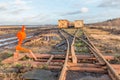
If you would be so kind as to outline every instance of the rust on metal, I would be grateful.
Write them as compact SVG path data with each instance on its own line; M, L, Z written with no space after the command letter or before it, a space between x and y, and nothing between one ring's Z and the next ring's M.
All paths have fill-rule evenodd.
M111 64L107 62L110 60L112 60L115 58L112 56L103 56L102 54L94 45L90 40L88 36L87 36L85 32L84 34L87 40L85 41L84 39L84 42L88 45L88 49L91 51L90 54L91 55L85 55L77 54L75 53L75 49L74 42L75 44L75 39L80 39L76 37L77 31L75 32L74 37L73 35L70 39L69 37L70 35L65 36L65 33L61 31L60 32L64 37L66 41L67 45L66 44L67 49L65 53L66 54L38 54L40 53L33 54L36 56L37 60L33 61L35 60L22 60L26 55L29 58L33 58L33 56L32 55L27 53L23 54L19 54L19 56L16 61L18 63L25 66L26 65L27 67L29 63L32 67L38 68L53 69L57 69L61 70L61 72L59 76L59 80L66 80L67 71L73 71L88 72L101 73L105 74L103 73L109 74L109 76L110 76L112 80L120 80L120 76L119 78L120 72L120 65L115 64ZM12 57L10 57L2 61L3 64L7 64L12 63L10 64L14 63L14 65L16 64L14 60L13 60L14 58ZM68 24L66 21L65 26L63 23L63 27L66 27ZM61 22L60 25L62 25ZM61 26L60 28L62 28ZM64 21L63 22L64 24Z
M77 58L75 54L74 41L75 43L75 38L74 36L71 46L71 51L72 61L73 63L77 63ZM77 33L77 32L76 31L76 33Z
M111 72L114 76L115 79L113 80L120 80L120 76L119 75L115 70L110 64L109 62L108 64L108 62L101 53L94 45L90 40L86 34L84 33L86 36L89 42L93 47L96 52L96 53L99 58L101 58L101 60L105 62L106 65L109 70L109 73ZM112 75L111 78L113 77ZM110 75L112 74L108 74Z
M52 54L51 56L46 63L46 65L50 64L50 63L54 57Z

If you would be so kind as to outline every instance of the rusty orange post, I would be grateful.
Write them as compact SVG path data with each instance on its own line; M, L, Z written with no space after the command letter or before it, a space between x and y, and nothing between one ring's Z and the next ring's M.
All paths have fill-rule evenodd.
M26 29L24 25L23 25L21 30L17 33L18 43L18 45L21 45L23 41L26 37L25 29L26 31Z
M31 50L24 48L21 46L23 41L26 37L25 29L26 31L26 29L24 25L23 25L21 30L18 32L16 36L17 36L18 40L18 45L16 47L16 52L14 54L14 60L16 60L19 56L19 51L28 52L30 53L35 60L37 60L37 59L34 54L33 54Z

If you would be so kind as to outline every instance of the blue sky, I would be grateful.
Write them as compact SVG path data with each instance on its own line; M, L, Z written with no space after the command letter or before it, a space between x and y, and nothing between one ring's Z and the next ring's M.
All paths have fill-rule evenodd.
M41 25L48 24L57 24L58 19L66 19L70 21L79 20L83 19L85 23L91 23L108 20L108 19L119 18L120 16L120 0L0 0L0 24L5 24L14 25L19 24L17 25L25 24L34 25L38 25L43 24Z

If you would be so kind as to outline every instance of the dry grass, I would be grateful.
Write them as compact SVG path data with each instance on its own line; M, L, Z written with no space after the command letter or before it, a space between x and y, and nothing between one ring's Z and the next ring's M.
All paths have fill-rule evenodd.
M17 30L3 30L5 31L0 31L0 35L9 34L15 34L19 31Z
M91 29L88 27L86 27L84 28L85 32L89 32L89 34L91 34L102 35L102 34L105 35L105 34L108 35L111 33L101 30L97 29Z
M43 41L42 38L38 38L38 39L31 40L31 41L24 44L26 46L34 47L33 46L35 47L38 46L42 46Z
M21 28L17 26L0 26L0 35L9 34L16 34L20 29L21 31ZM26 28L26 33L29 33L34 31L38 29L36 28L32 29L28 28L27 30Z
M99 29L95 29L85 28L84 29L86 32L90 37L90 38L95 45L102 53L107 54L119 54L120 52L120 43L119 45L120 40L120 36L119 35L115 35L111 33L108 32L110 31L103 31Z
M4 31L0 31L0 35L3 35L7 33Z
M30 49L35 53L50 53L48 52L52 51L53 47L54 46L61 41L59 39L55 39L54 41L54 39L50 39L50 41L48 41L44 40L44 37L40 37L38 38L37 38L33 40L29 41L31 42L26 42L24 45L24 47L28 47Z
M66 31L71 34L74 34L76 30L77 29L63 29Z

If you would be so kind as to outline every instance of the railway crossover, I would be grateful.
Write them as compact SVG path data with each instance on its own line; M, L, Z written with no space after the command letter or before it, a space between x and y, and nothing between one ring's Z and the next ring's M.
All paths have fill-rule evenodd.
M116 71L115 70L110 64L105 57L106 56L101 55L103 54L101 53L100 52L93 44L88 37L85 32L83 32L84 38L81 38L76 36L77 32L73 35L70 34L66 32L66 34L67 34L73 37L73 39L70 49L71 47L71 52L66 53L66 54L70 54L71 53L72 60L73 61L69 62L69 58L67 59L65 60L67 60L66 64L63 64L66 66L63 66L63 72L61 72L61 76L60 76L59 80L69 80L70 78L67 79L66 77L67 71L71 70L74 71L90 72L101 73L106 73L110 76L112 80L120 80L120 77L118 72ZM73 44L75 43L75 39L76 39L80 40L86 44L88 49L89 49L90 53L91 56L92 54L93 58L92 63L90 61L88 64L87 60L83 62L79 61L79 57L78 59L77 55L75 55L75 52ZM81 58L84 60L85 60L85 57Z
M28 54L20 54L17 63L18 63L25 66L26 64L26 68L29 64L33 67L36 68L40 67L44 69L55 70L60 70L60 74L59 75L58 80L74 80L74 78L79 78L79 73L82 72L98 73L103 74L107 74L110 78L110 80L120 80L120 75L119 77L120 72L117 72L115 68L112 67L115 65L111 65L107 60L113 59L113 57L111 56L103 56L100 52L93 44L90 40L88 36L87 36L85 32L79 29L76 29L73 34L71 34L66 31L62 29L53 29L58 31L58 33L63 39L62 45L64 45L66 49L64 53L65 54L40 54L36 53L35 55L38 59L37 61L31 60L24 60L23 58L26 56L30 58L32 58L32 56ZM82 42L79 45L83 51L83 48L89 52L83 52L86 53L88 54L78 54L80 53L76 51L76 46L77 48L78 44L75 46L77 42ZM13 56L2 61L3 64L7 64L16 63L13 60ZM76 75L76 77L73 75L75 75L74 72L79 72ZM82 32L80 36L78 35L80 32L80 31ZM37 33L35 34L39 34L41 33Z

